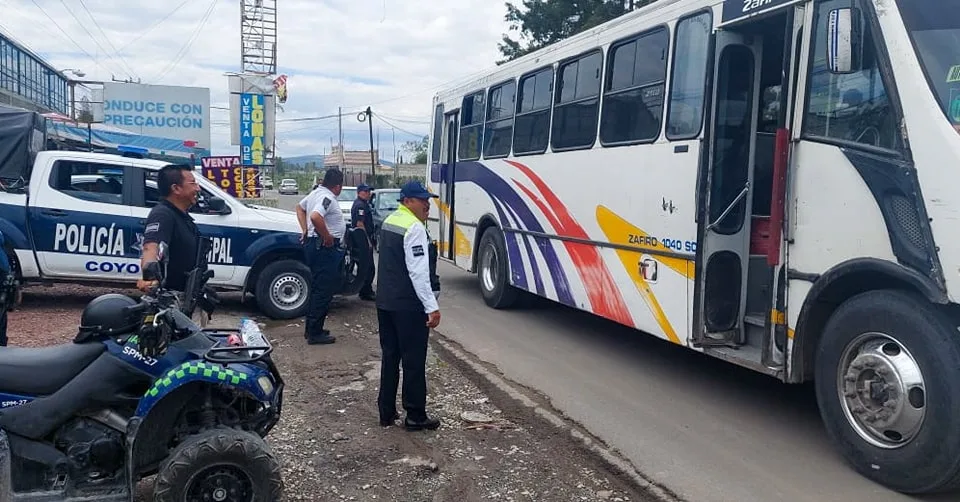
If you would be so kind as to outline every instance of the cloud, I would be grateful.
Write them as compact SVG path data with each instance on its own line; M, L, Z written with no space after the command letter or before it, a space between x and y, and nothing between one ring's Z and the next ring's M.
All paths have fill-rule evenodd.
M368 105L384 119L373 118L383 158L394 159L394 134L398 145L428 133L432 96L440 85L492 67L498 57L497 42L506 30L504 2L495 0L278 0L278 72L288 75L288 101L278 119L313 117L334 114L343 106L344 142L348 148L368 148L367 124L358 122L355 114ZM209 87L213 107L227 107L227 79L223 72L240 70L240 2L236 0L176 0L166 3L137 0L83 0L95 23L77 0L0 0L0 30L33 50L57 69L74 68L86 72L85 80L109 81L112 77L141 79L143 83ZM310 122L282 122L278 124L278 154L286 157L324 152L337 137L337 118ZM229 145L229 112L215 109L211 113L213 154L232 154L239 148ZM213 12L200 27L208 8ZM52 17L66 35L43 12Z

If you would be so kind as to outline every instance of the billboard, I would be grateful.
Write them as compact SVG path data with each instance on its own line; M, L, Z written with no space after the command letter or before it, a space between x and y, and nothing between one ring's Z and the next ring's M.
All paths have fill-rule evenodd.
M265 145L266 133L264 96L260 94L241 93L240 98L240 124L241 164L247 166L264 164L265 156Z
M201 168L203 176L216 184L223 190L237 198L259 198L262 190L259 169L255 167L243 167L240 156L214 156L201 158Z
M273 80L266 75L229 75L231 139L231 145L240 147L242 153L244 148L250 146L250 159L243 159L245 165L259 165L254 156L254 133L256 133L263 147L261 151L273 148L274 142L276 114L276 90ZM243 138L243 131L248 131L249 137ZM254 126L254 118L259 120L255 123L263 125ZM259 110L254 117L254 110Z
M210 150L211 146L210 115L210 88L152 85L115 82L104 82L102 91L103 119L104 124L138 134L187 141L195 141L198 147Z

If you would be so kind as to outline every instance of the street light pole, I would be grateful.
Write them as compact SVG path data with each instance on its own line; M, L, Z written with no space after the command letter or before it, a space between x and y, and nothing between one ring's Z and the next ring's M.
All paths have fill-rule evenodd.
M370 144L371 166L371 183L376 183L376 173L375 169L376 165L376 154L374 150L373 128L372 123L372 112L371 107L368 106L365 111L358 113L358 121L368 123Z

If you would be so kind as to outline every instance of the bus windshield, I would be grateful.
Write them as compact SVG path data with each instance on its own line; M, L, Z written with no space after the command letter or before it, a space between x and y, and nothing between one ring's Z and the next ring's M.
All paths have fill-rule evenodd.
M960 127L960 0L898 0L905 26L909 33L918 54L919 60L941 108L955 127Z

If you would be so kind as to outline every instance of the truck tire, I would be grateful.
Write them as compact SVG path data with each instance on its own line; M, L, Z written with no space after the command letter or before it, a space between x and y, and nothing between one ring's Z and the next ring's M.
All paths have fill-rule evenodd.
M252 502L270 502L281 500L284 487L280 465L263 439L255 434L230 428L217 428L187 437L161 465L154 482L154 502L179 502L185 500L242 500Z
M940 309L914 294L896 290L881 290L863 293L845 301L829 319L818 346L815 361L815 388L821 415L829 436L849 463L862 475L894 490L914 494L947 491L960 485L960 343L955 323Z
M310 270L304 263L293 259L285 259L267 265L260 273L256 281L255 294L260 310L269 317L273 319L290 319L304 316L307 308L310 289Z
M505 243L503 235L497 227L490 227L483 232L478 251L478 271L482 295L486 304L494 309L506 309L512 307L517 301L520 291L509 283L509 266Z

